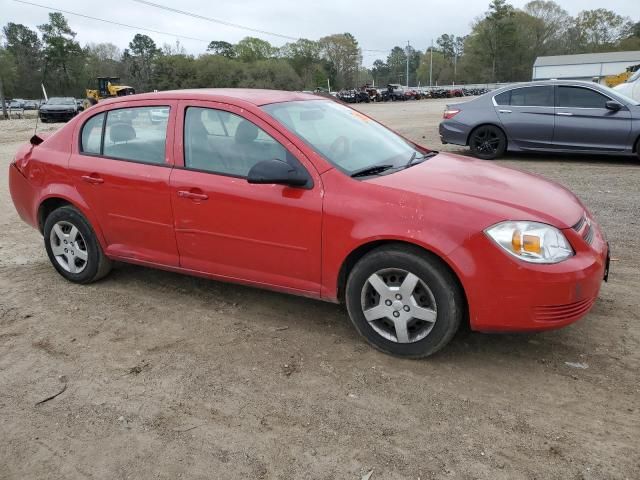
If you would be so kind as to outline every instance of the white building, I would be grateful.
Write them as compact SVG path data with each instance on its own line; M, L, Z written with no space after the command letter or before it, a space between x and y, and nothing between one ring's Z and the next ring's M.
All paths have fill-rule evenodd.
M625 72L627 67L640 64L640 51L627 51L625 52L616 52L585 54L550 56L538 57L533 66L532 80L565 79L592 81L596 78L599 82L606 76L619 74Z

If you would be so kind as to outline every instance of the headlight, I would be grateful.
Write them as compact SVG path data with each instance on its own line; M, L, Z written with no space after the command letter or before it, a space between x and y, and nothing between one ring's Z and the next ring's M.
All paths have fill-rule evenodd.
M512 255L522 260L533 263L558 263L574 255L573 249L561 231L553 226L537 222L515 221L508 221L495 224L484 232L501 247Z

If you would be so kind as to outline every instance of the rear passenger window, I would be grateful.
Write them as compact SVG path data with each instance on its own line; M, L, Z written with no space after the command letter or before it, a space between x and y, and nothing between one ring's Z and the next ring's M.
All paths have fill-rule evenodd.
M510 103L510 97L511 93L510 91L506 91L494 97L495 103L498 105L509 105Z
M606 102L610 99L593 90L586 88L576 87L558 86L558 106L568 108L606 108Z
M184 143L185 167L193 169L241 177L246 177L250 169L259 161L278 159L297 165L297 160L277 141L259 127L242 117L226 111L207 108L189 107L186 112L184 130Z
M154 106L152 107L141 107L111 110L107 113L106 124L104 130L103 148L102 155L106 157L152 164L165 164L165 156L166 134L170 108L163 106Z
M510 91L510 106L529 106L550 107L554 107L553 86L537 86L533 87L518 88Z
M99 155L101 151L101 142L103 126L105 114L101 113L90 118L84 125L82 129L81 140L81 152L88 154Z

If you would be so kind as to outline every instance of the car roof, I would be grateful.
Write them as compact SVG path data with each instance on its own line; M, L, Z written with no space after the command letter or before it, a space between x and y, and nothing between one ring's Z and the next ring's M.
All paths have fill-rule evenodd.
M192 89L165 91L146 93L120 97L108 100L109 103L117 103L118 101L141 100L198 100L221 101L227 103L246 102L258 106L268 104L292 101L311 100L317 100L325 98L311 94L298 92L276 90L260 89L222 88L205 88L203 89Z
M500 88L493 91L492 93L500 92L510 90L515 88L533 86L540 86L567 85L571 85L593 87L600 87L601 85L595 82L585 81L580 80L560 79L555 80L545 80L525 82L518 82L504 86Z

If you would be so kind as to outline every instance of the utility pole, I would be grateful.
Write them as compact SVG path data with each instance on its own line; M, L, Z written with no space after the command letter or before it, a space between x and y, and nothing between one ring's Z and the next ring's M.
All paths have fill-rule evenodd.
M409 61L410 49L410 45L409 41L407 41L406 58L406 78L407 88L409 88Z
M429 84L431 88L432 86L432 82L433 74L432 76L433 70L433 38L431 42L430 57L430 77Z

